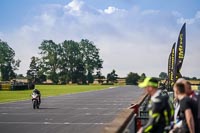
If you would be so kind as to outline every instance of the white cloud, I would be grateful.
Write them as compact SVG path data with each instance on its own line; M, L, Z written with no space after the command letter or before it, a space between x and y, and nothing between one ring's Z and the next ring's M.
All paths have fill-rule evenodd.
M161 11L157 10L146 10L141 13L143 15L152 15L157 14Z
M191 24L198 23L200 22L200 11L198 11L193 18L187 18L181 17L177 20L177 24L178 23L182 24L186 22L187 24Z
M44 24L48 26L53 26L55 23L55 19L51 16L46 13L45 13L41 15L41 19Z
M100 50L101 56L104 61L103 67L103 74L105 75L113 70L114 68L119 76L125 76L130 72L137 72L140 74L143 72L150 76L158 76L161 71L167 71L167 62L169 53L174 42L177 41L179 31L181 27L180 23L177 24L177 19L181 20L180 17L183 17L178 12L166 13L156 10L141 10L137 5L128 10L122 9L112 6L110 6L105 9L97 9L88 5L82 1L77 0L73 0L66 5L57 5L45 6L39 15L35 16L30 16L34 18L30 23L20 27L20 28L12 33L5 34L4 37L5 41L8 41L8 44L11 44L16 53L18 58L22 60L22 61L19 73L25 73L29 65L31 56L37 56L39 51L38 48L43 39L51 39L58 43L59 43L65 40L72 40L79 41L83 38L86 38L93 42ZM197 49L200 49L198 38L200 30L198 24L193 22L188 27L188 40L189 45L186 50L186 58L182 69L183 75L191 75L198 76L200 73L193 71L198 69L200 64L196 62L200 56ZM199 18L200 14L198 11L194 18L196 23ZM190 56L193 60L189 60ZM193 50L195 52L189 52Z
M180 12L176 11L172 11L172 15L174 15L176 17L180 17L182 14Z
M3 34L4 33L0 32L0 38L3 38Z
M183 18L179 18L177 21L177 23L178 23L182 24L186 22L188 24L192 24L196 21L195 20L194 18L188 19Z
M119 10L120 9L114 8L116 7L109 6L108 8L104 10L105 13L110 14L111 14Z
M119 9L115 7L111 6L110 6L106 9L104 9L104 13L108 14L112 14L117 12L120 11L124 11L126 10Z
M23 25L25 26L22 26L20 30L21 30L20 34L21 33L24 35L31 32L36 32L40 30L35 26Z
M65 7L70 10L73 11L80 11L80 10L84 3L83 2L83 1L74 0L71 2L66 6Z
M200 19L200 11L198 11L195 16L196 19Z
M63 7L66 9L67 13L70 13L76 15L74 14L79 15L80 15L81 11L81 9L84 5L84 2L82 1L77 0L73 0L68 4Z

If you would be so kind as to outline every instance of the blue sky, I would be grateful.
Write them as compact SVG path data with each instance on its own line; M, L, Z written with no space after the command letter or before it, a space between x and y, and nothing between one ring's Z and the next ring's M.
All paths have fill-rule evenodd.
M31 56L38 56L39 51L38 48L42 41L43 40L51 39L58 43L60 43L66 40L74 40L79 41L83 38L86 38L93 42L100 50L100 56L104 61L102 73L105 75L115 69L119 76L125 76L130 72L145 73L149 76L158 76L161 71L167 72L167 62L169 53L173 43L177 41L179 32L183 23L186 22L187 44L185 59L181 71L184 76L195 76L200 78L200 73L199 68L200 64L199 60L200 54L199 50L200 48L199 40L200 28L200 2L196 0L116 0L0 0L0 39L7 42L15 51L16 57L22 61L21 66L17 73L21 73L25 74L28 68Z

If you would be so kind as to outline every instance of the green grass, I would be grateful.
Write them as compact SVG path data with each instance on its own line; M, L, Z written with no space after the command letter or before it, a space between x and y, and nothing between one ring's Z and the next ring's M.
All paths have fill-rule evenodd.
M81 92L89 91L100 90L105 89L110 87L112 86L102 85L36 85L36 88L40 90L42 97L52 96L56 96L60 95L76 93ZM6 102L16 101L28 99L31 99L30 93L31 95L32 91L33 90L25 90L21 91L0 91L0 101L1 103Z

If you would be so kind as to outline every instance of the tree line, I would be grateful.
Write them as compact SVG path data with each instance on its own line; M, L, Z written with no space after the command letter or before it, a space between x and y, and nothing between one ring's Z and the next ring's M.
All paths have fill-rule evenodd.
M90 41L86 39L82 39L79 43L72 40L65 40L64 42L57 44L52 40L44 40L39 47L40 52L39 55L41 57L32 57L29 68L27 72L27 78L31 81L38 83L41 83L47 79L51 80L56 84L59 82L63 83L67 83L71 81L73 83L81 83L83 84L88 83L92 83L94 80L94 72L97 72L97 74L101 74L101 72L103 61L100 57L99 53L99 49ZM14 71L18 69L21 61L19 59L17 60L14 59L15 53L13 49L5 42L0 40L0 60L1 80L6 81L16 78L17 74ZM102 75L97 75L100 76Z
M99 80L97 80L101 85L105 80L106 77L107 83L112 83L112 84L117 82L118 76L114 68L109 74L108 72L107 77L102 75L101 70L103 67L103 61L100 57L99 53L99 49L95 46L93 42L87 39L83 39L79 42L71 40L66 40L61 43L56 44L53 40L45 40L40 44L39 49L39 53L38 57L35 56L31 57L30 65L29 66L29 70L27 70L26 76L30 83L31 82L38 83L42 83L48 79L49 79L55 84L59 84L57 83L64 84L70 83L86 84L93 83L95 78ZM19 76L23 77L23 75L18 75L14 72L20 67L21 60L15 58L15 51L4 41L0 40L0 76L2 81L8 81L14 79ZM137 85L138 81L142 81L146 77L145 73L140 75L136 73L130 72L126 78L126 84ZM163 79L167 78L167 73L161 72L159 76L162 80ZM193 79L198 79L194 77Z
M44 40L38 48L40 52L38 56L33 56L30 61L29 70L27 70L26 77L30 82L38 83L42 83L48 79L49 79L55 84L66 84L70 82L72 83L85 84L93 83L95 78L99 80L97 81L101 84L103 83L106 77L102 75L101 70L103 67L103 61L100 57L99 53L99 49L95 46L93 42L87 39L83 39L79 42L71 40L66 40L61 43L56 44L53 40ZM20 66L21 60L15 58L15 51L4 41L0 40L0 72L1 81L9 81L18 77L25 77L21 74L17 75L15 72ZM107 74L107 83L115 83L118 76L113 69L112 72Z
M82 39L80 42L76 42L72 40L65 40L64 42L57 44L54 41L50 40L44 40L39 47L40 53L41 58L37 57L32 57L31 59L30 68L27 72L27 76L29 80L34 80L34 82L39 83L43 82L46 78L50 79L53 83L57 84L58 83L65 84L70 82L84 84L93 83L94 79L94 72L100 72L103 67L102 68L103 60L100 58L99 53L99 49L90 41L86 39Z

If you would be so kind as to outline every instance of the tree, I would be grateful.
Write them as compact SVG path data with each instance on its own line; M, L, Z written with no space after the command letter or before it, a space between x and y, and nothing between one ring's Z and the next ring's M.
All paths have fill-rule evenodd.
M19 66L21 61L19 59L17 60L14 59L15 54L14 50L10 47L9 46L7 43L0 40L0 66L1 78L3 81L7 81L16 77L16 75L14 71L18 69Z
M140 78L140 76L136 73L130 72L127 76L126 80L126 84L129 85L138 85L138 81ZM144 76L144 75L143 74L143 76Z
M65 80L71 80L73 84L78 82L78 77L80 81L80 73L83 73L83 68L84 70L82 63L83 65L83 62L81 56L80 50L79 43L75 42L76 41L68 40L70 41L65 40L61 45L63 49L61 53L61 73L67 75ZM81 77L83 77L82 75Z
M118 75L117 75L115 70L112 70L112 72L107 74L107 81L112 83L116 83L117 81Z
M140 81L142 82L146 77L145 73L142 73L139 80Z
M160 77L163 81L163 79L167 79L168 77L167 73L163 72L162 71L159 75L159 79Z
M184 79L189 80L190 80L190 77L184 76L183 77Z
M67 76L68 74L67 78L70 78L73 84L74 83L80 83L84 84L89 83L93 83L94 79L93 74L95 70L99 70L103 67L102 66L103 61L100 59L99 52L99 51L93 43L86 39L82 39L80 43L70 40L69 41L65 40L61 45L63 49L62 53L61 51L62 56L61 54L62 65L61 72L66 74Z
M37 57L33 56L31 59L31 64L30 62L29 70L27 72L27 77L30 83L31 82L37 83L41 83L45 81L46 81L46 75L44 75L44 71L43 73L42 68L40 64L41 64L40 61L41 60Z
M29 70L27 72L27 77L30 83L31 82L35 82L36 81L36 77L39 77L37 76L38 70L37 62L38 58L33 56L31 59L31 64L30 62Z
M18 74L16 78L26 78L22 75L24 74Z
M197 80L197 78L195 77L190 78L193 80Z
M55 83L57 84L59 81L59 75L58 75L60 68L59 70L61 63L60 64L61 59L60 61L61 56L60 58L60 54L62 51L61 47L62 46L58 45L51 40L45 40L40 44L42 45L38 48L42 51L40 53L42 57L41 62L42 63L41 66L42 68L46 73L49 79L50 79Z
M43 71L48 77L50 79L55 83L67 83L72 80L72 83L77 83L81 84L92 83L94 80L93 74L95 70L99 70L102 68L102 64L103 62L100 58L99 53L99 49L97 49L93 43L86 39L82 39L79 43L72 40L65 40L63 43L59 44L54 43L52 40L44 40L39 48L41 51L41 67Z
M93 83L94 81L94 77L91 72L88 72L87 77L86 79L88 83Z
M95 69L98 70L100 70L102 67L102 63L103 63L102 59L100 59L99 53L99 49L97 49L95 45L90 41L86 39L82 39L80 43L80 47L81 55L85 70L87 77L87 79L89 83L93 83L94 79L92 75Z
M103 76L100 70L98 70L95 76L98 80L99 84L102 84L103 83L103 79L105 79L105 76Z
M13 69L10 63L6 64L8 65L3 65L1 70L2 78L3 81L8 81L14 78L16 78L16 74L15 74Z

